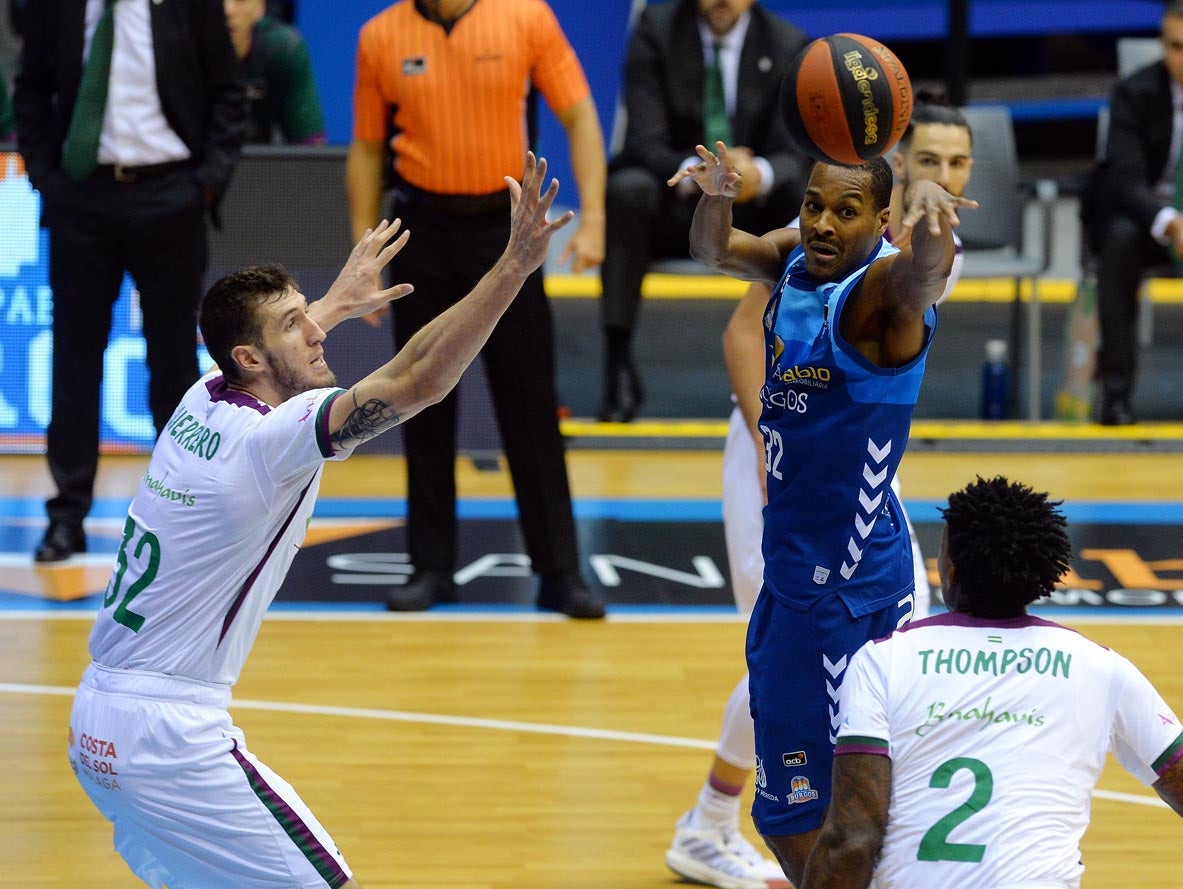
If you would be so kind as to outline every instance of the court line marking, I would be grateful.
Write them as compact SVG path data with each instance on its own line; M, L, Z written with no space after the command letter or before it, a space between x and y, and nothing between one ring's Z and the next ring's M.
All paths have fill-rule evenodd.
M616 519L641 522L677 520L683 522L718 522L722 520L721 498L715 497L662 498L658 497L581 497L572 501L575 518L581 521ZM1138 525L1174 524L1183 521L1183 503L1176 500L1153 501L1095 500L1080 498L1065 502L1060 509L1071 523ZM314 511L314 522L325 524L347 524L350 519L362 521L407 518L405 497L328 497L319 498ZM516 502L512 497L465 497L457 501L458 520L509 520L518 518ZM96 501L85 524L91 533L107 532L118 537L131 498L101 498ZM0 523L11 527L42 529L45 523L43 515L33 513L33 504L9 498L0 500ZM914 522L940 524L941 518L937 510L948 504L943 500L905 497L903 503ZM3 554L19 564L29 564L29 553L23 550ZM115 551L117 540L111 543L111 554ZM41 501L36 501L36 509L42 509Z
M517 732L715 751L718 742L673 736L504 720L403 711L236 699L231 704L231 709L327 716ZM74 697L76 689L72 687L8 683L0 683L0 693L36 696ZM1159 797L1093 789L1093 796L1107 800L1154 807L1169 808Z
M1141 795L1095 789L1092 794L1095 798L1146 806L1164 808L1169 808L1163 800L1156 796Z
M318 603L274 602L265 617L265 621L306 622L442 622L540 623L577 622L557 613L535 611L534 606L505 604L444 606L425 612L393 613L385 611L379 603ZM714 623L747 623L747 616L736 613L731 605L610 605L604 623ZM1069 626L1103 625L1138 626L1183 626L1183 615L1177 608L1156 613L1137 612L1130 609L1049 607L1032 609L1031 615ZM93 602L63 603L24 599L10 607L0 603L0 621L69 620L93 621L98 611ZM932 615L944 613L942 609L934 609Z

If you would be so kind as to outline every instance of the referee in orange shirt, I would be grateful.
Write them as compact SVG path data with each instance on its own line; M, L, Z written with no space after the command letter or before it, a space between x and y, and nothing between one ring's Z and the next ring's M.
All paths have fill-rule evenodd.
M509 234L509 196L502 177L521 178L527 149L526 98L535 86L566 130L580 204L579 225L560 261L570 258L574 273L599 265L604 255L605 148L597 114L582 67L549 6L542 0L400 0L367 22L360 31L354 99L354 133L347 160L347 190L355 239L377 223L387 171L387 144L393 149L394 214L412 231L409 243L390 265L394 279L414 283L415 294L393 305L395 347L400 350L416 331L470 290L500 256ZM524 540L539 582L538 607L580 618L602 618L604 602L580 577L571 496L557 414L553 322L539 269L529 279L482 351L492 400L513 481ZM457 546L455 465L456 392L404 424L408 480L408 548L414 571L407 585L390 588L386 607L398 611L422 610L457 598L453 578Z

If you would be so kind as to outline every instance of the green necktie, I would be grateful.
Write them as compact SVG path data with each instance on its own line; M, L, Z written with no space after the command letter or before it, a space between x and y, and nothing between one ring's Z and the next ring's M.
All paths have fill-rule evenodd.
M78 182L86 178L97 166L98 149L108 91L114 31L114 0L106 0L106 5L95 28L63 148L62 167L71 180Z
M730 146L732 142L731 123L727 113L719 56L722 46L721 42L715 41L712 47L711 61L705 71L703 95L703 112L704 140L707 148L714 152L716 141L721 141Z

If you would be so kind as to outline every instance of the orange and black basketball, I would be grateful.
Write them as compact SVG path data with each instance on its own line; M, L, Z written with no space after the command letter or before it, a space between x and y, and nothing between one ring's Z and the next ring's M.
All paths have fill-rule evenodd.
M895 54L879 41L859 34L840 33L812 41L797 57L789 68L782 86L782 110L790 133L804 152L819 161L853 166L884 155L892 149L902 136L909 122L912 109L912 90L908 74Z

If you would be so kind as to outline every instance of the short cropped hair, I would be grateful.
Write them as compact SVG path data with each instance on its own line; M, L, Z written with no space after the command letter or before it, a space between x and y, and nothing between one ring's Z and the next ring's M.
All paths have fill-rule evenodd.
M1057 509L1063 501L1050 501L1047 494L1000 476L988 480L978 479L949 497L949 506L941 511L946 523L947 555L955 569L960 593L969 613L982 617L1007 617L1020 615L1029 604L1052 592L1056 583L1069 567L1072 553L1064 515Z
M258 310L264 304L298 288L295 280L281 265L266 265L246 269L226 275L211 286L201 301L199 312L199 325L207 350L229 382L238 382L241 376L237 365L231 356L232 349L239 345L252 345L258 347L263 345L262 319Z
M971 148L973 143L973 132L961 109L949 103L946 97L938 93L921 90L915 97L910 121L900 142L901 148L905 148L910 144L916 126L930 124L949 125L964 128L969 136ZM1183 0L1179 3L1183 7Z
M883 157L878 157L866 162L862 167L869 172L871 179L871 193L876 211L887 208L890 204L893 181L893 173L890 165Z
M876 212L886 208L890 205L891 193L893 182L893 174L890 164L881 157L877 157L856 166L852 165L831 163L827 165L866 172L870 179L871 198ZM809 166L810 176L815 167L822 162L816 160Z

